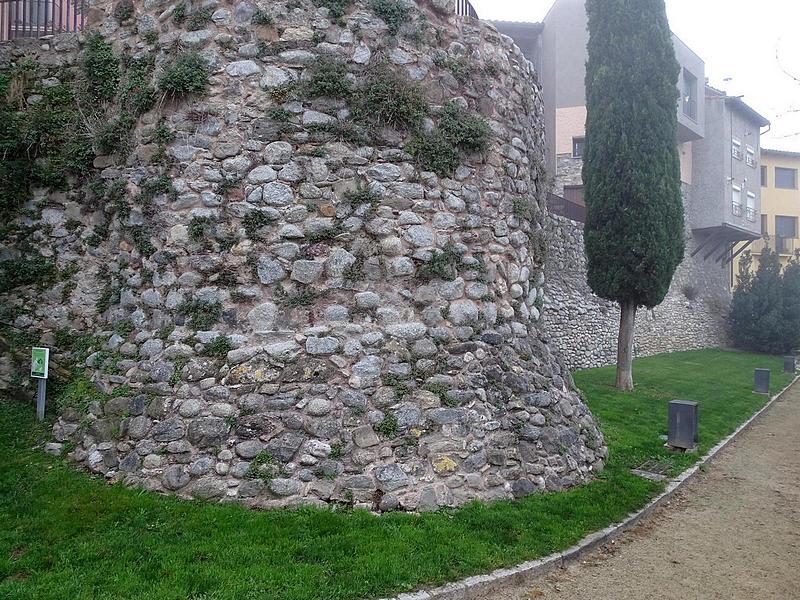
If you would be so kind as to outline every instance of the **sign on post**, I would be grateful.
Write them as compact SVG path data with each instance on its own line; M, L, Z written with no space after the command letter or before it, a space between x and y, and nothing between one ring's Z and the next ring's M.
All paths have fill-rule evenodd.
M49 363L49 348L40 348L34 347L32 350L31 377L39 379L48 379Z
M49 372L49 348L32 347L31 373L31 377L38 380L37 401L37 419L40 421L44 420L45 410L46 383Z

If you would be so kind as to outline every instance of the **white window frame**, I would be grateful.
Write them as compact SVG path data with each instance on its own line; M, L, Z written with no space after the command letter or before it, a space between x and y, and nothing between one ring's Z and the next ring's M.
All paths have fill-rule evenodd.
M756 222L756 212L755 208L756 204L756 194L752 192L748 191L746 197L746 210L745 212L747 220L751 222Z
M746 149L746 164L753 168L757 168L756 153L755 148L747 144Z
M742 160L743 158L742 147L742 143L739 139L734 137L732 140L732 156L738 160Z
M742 195L742 188L736 184L732 184L732 212L734 216L742 216L743 212ZM738 201L736 200L738 195Z

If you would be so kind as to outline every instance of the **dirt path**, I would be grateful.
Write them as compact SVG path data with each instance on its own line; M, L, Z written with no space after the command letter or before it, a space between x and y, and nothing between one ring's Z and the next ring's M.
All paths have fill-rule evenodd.
M727 600L800 599L800 386L799 382L747 431L725 450L666 506L616 541L586 557L582 562L520 587L492 596L490 600L589 600L723 599Z

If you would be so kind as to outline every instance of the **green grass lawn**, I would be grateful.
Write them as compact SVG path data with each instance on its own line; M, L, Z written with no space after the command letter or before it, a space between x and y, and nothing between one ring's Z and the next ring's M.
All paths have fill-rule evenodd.
M604 527L646 503L663 486L631 475L629 469L652 457L671 461L677 473L697 457L671 455L664 450L659 435L665 433L667 401L676 398L700 401L701 450L706 451L764 404L767 398L750 393L754 367L771 368L773 393L790 382L778 357L718 351L696 351L636 360L635 369L636 392L627 395L612 390L613 367L579 372L575 377L595 415L599 418L611 450L607 468L595 482L571 491L488 505L473 504L461 509L423 515L393 514L377 517L365 512L312 510L255 512L233 505L218 505L178 500L107 484L72 469L65 461L44 455L36 446L49 433L34 424L32 407L0 400L0 599L128 598L313 600L354 599L384 596L507 566L566 548L590 532Z

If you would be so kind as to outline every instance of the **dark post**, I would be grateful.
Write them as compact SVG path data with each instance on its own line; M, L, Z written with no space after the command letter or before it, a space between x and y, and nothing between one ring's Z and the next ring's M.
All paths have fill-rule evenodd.
M669 403L668 418L668 437L667 444L670 448L691 452L696 450L699 439L698 430L698 404L695 402L680 400L674 400Z
M754 392L761 394L768 394L770 385L770 369L755 369L754 386Z
M793 355L784 356L784 373L790 373L794 374L796 371L796 357Z

